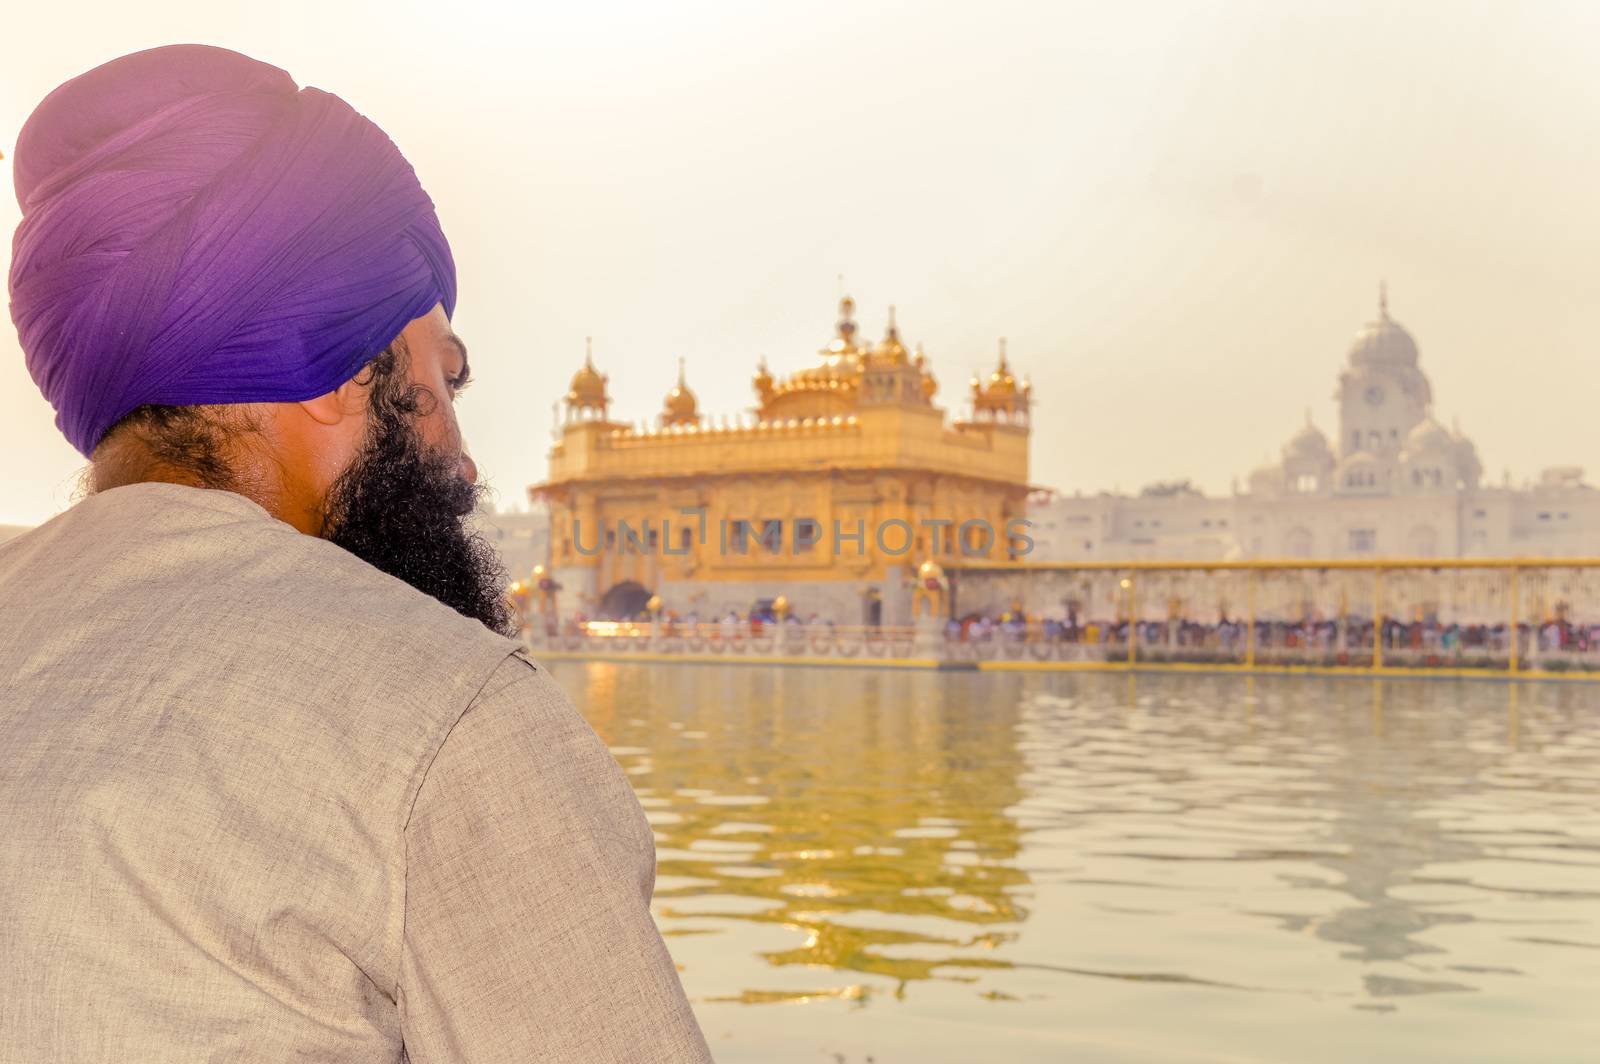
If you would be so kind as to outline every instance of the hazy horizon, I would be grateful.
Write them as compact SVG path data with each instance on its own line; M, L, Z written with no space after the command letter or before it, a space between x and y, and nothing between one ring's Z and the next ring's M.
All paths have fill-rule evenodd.
M443 8L412 2L227 11L192 0L167 0L152 8L27 7L6 17L11 54L0 67L0 226L11 233L18 218L9 167L17 129L40 98L61 81L125 52L186 39L236 48L345 98L384 127L413 162L453 244L462 287L455 325L471 346L475 383L458 404L474 458L507 507L544 474L551 414L591 336L621 419L653 419L683 357L703 412L716 416L747 410L758 356L778 375L812 364L831 331L842 273L866 338L877 339L892 302L905 340L924 343L946 407L959 413L972 371L992 368L999 335L1036 394L1031 480L1066 491L1124 490L1181 478L1218 493L1275 453L1306 415L1332 434L1336 377L1355 331L1375 314L1379 278L1388 280L1391 314L1416 337L1442 423L1458 422L1479 447L1489 484L1576 464L1600 480L1600 432L1588 422L1600 384L1595 250L1600 234L1600 7L1576 4L1232 4L1207 13L1183 4L788 5L634 4ZM0 523L37 523L68 504L81 459L58 434L8 327L0 331L0 444L7 457Z

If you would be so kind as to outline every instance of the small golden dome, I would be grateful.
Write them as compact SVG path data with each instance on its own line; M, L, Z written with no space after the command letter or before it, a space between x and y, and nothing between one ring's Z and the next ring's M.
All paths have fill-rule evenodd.
M694 394L688 387L685 380L684 359L679 357L679 373L676 385L667 393L664 403L663 422L668 425L677 424L693 424L698 422L697 400Z
M1019 382L1008 366L1006 355L1006 341L1002 337L999 342L999 360L996 368L982 384L976 374L972 379L974 410L989 413L1003 411L1010 415L1025 413L1028 407L1031 393L1031 383L1026 380Z
M1015 394L1017 390L1017 381L1010 371L1006 361L1005 339L1001 338L999 342L999 359L997 367L990 375L988 380L987 391L990 395L1002 396Z
M607 376L599 373L594 366L592 359L592 338L586 338L586 351L584 364L572 378L566 398L568 404L577 407L606 407L609 401L606 392Z
M921 386L922 394L924 399L931 400L938 390L938 383L932 372L924 371L921 382Z
M908 360L908 353L898 334L895 319L895 309L892 304L889 308L888 324L885 335L873 351L873 358L879 362L893 364L905 364Z

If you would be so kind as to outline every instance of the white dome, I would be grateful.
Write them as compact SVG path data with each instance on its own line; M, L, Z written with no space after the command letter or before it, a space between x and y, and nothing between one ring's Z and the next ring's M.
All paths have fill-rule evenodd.
M1285 456L1292 458L1321 460L1332 456L1331 446L1326 436L1309 422L1293 436L1285 447Z
M1457 440L1451 433L1429 416L1413 428L1406 438L1405 449L1406 454L1411 457L1419 457L1425 455L1453 453L1457 447Z
M1358 333L1349 353L1350 362L1354 365L1386 364L1391 365L1416 365L1418 361L1418 351L1414 340L1402 326L1386 318L1380 321L1368 324Z
M1350 363L1354 366L1380 365L1416 367L1418 361L1418 351L1416 343L1409 333L1388 315L1386 290L1380 289L1379 317L1368 323L1357 333L1348 354Z

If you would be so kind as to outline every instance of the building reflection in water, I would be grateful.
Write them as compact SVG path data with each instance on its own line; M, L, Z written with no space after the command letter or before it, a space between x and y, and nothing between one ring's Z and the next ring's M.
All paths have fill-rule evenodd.
M1125 1004L1118 986L1262 994L1309 1019L1333 1009L1394 1010L1402 1001L1447 1000L1465 993L1546 1019L1591 990L1577 961L1600 944L1600 747L1587 688L1499 683L1037 673L986 673L575 663L554 670L633 779L659 837L657 915L701 1000L757 1002L866 997L884 989L906 998L917 983L1013 1004L1011 1015L1047 1025L1051 1010Z
M1016 866L1022 831L1007 810L1020 800L1023 761L1015 740L1020 700L978 675L901 671L786 669L621 666L595 663L582 668L580 706L630 775L658 835L657 913L667 936L712 933L717 920L780 925L798 933L795 946L761 953L772 966L812 966L888 978L903 995L907 981L961 977L972 969L1008 967L1000 949L1028 916L1028 875ZM814 995L814 990L773 991L746 986L740 996L752 1001ZM857 995L868 992L858 985L827 993ZM570 690L575 667L558 671Z

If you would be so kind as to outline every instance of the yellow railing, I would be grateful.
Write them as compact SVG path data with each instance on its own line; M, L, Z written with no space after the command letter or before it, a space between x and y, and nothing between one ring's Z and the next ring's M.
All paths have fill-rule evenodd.
M1600 558L1512 559L1291 560L1206 562L980 563L950 565L953 617L961 627L951 655L976 659L1157 667L1314 668L1384 672L1421 670L1519 674L1600 675Z

